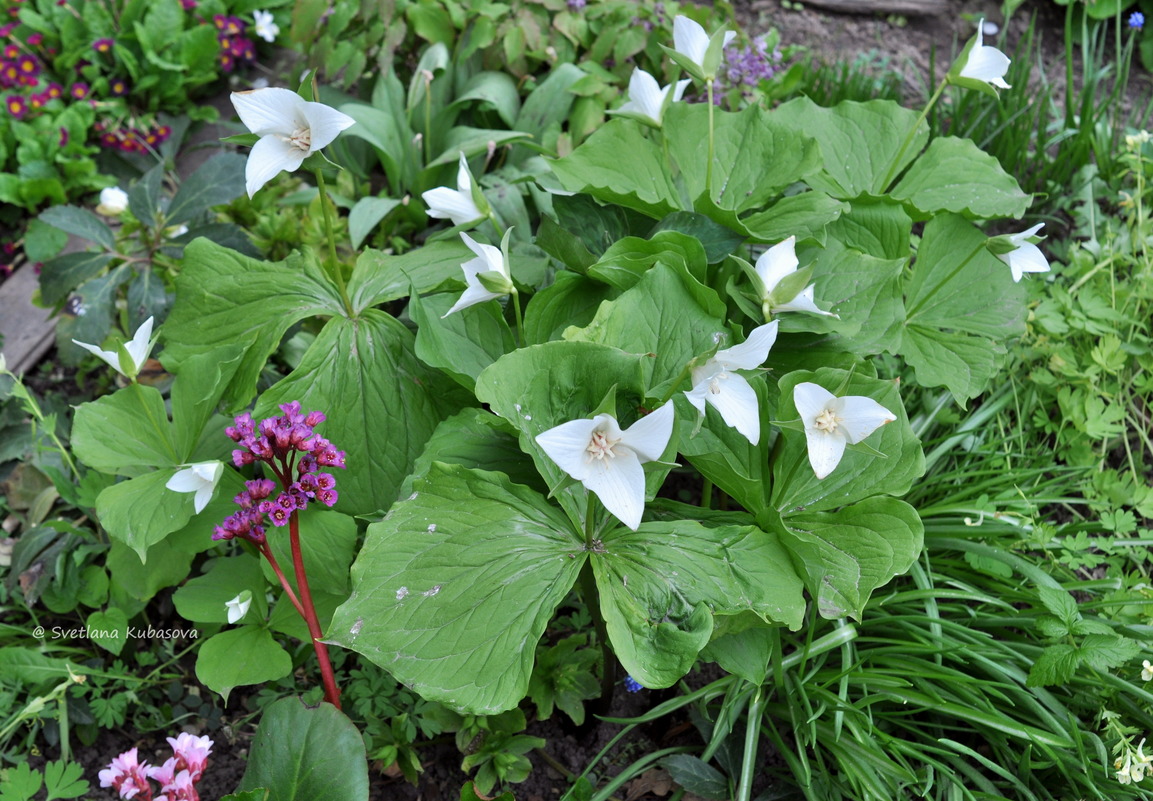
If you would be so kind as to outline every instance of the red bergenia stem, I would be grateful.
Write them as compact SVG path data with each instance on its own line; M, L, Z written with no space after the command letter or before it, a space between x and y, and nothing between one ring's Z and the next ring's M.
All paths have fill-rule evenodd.
M302 605L280 567L269 545L266 541L260 544L261 551L268 561L290 600L301 616L307 619L307 616Z
M326 700L340 711L340 694L336 684L333 670L329 658L326 644L321 641L322 634L312 600L303 561L302 551L300 545L298 515L294 510L289 520L292 555L297 583L303 607L301 613L306 622L318 660L325 690Z

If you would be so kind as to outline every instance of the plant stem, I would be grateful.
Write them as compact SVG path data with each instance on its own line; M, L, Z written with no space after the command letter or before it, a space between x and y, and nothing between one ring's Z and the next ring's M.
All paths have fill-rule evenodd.
M513 301L518 346L523 347L526 345L524 338L522 312L518 292L514 287L511 293Z
M712 80L708 80L706 87L707 91L708 113L708 152L706 170L706 195L711 202L715 202L712 196L712 175L714 155L714 92Z
M307 618L305 611L278 563L267 541L260 545L261 553L265 556L285 591L289 599L302 617Z
M337 687L326 644L321 641L322 634L312 600L303 561L302 551L300 546L298 513L294 511L290 518L290 540L295 573L304 611L303 615L307 624L320 667L326 698L335 708L341 709L339 689Z
M328 246L329 268L333 278L339 289L342 301L350 317L354 316L354 311L348 295L342 268L337 257L334 225L329 205L331 201L329 197L322 169L318 167L315 172L320 199Z
M585 549L587 554L586 563L582 566L579 580L582 596L593 620L595 632L602 652L602 667L600 703L608 707L616 677L616 663L615 656L610 646L606 623L599 602L599 594L591 562L597 551L597 545L594 537L595 529L594 523L595 497L592 493L587 493L585 524Z
M884 194L890 183L895 178L905 154L915 138L920 126L927 118L928 114L940 97L948 83L948 75L942 80L922 111L917 120L905 138L882 182L874 188L878 194Z
M737 801L748 801L751 797L755 763L765 699L763 686L757 686L748 708L748 718L742 760L742 767L741 774L735 797Z
M704 478L702 484L700 507L706 509L710 509L712 505L713 483L710 479Z

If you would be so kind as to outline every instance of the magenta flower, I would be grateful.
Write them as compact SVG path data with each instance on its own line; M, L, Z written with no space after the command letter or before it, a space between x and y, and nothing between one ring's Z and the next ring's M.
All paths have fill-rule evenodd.
M152 791L147 779L148 764L138 762L137 748L133 748L116 757L107 769L101 770L98 775L102 789L110 787L116 790L122 799L152 799Z
M182 731L175 739L170 737L166 739L172 748L177 765L177 771L187 770L193 781L197 781L202 776L207 763L207 759L212 750L213 742L208 736L196 736Z
M111 51L114 43L113 39L109 38L99 38L93 42L92 48L99 53L107 53Z
M43 40L44 36L42 33L37 32L30 35L27 40L27 45L34 47L39 46Z
M69 133L68 129L64 127L59 127L59 133L60 131L58 146L62 148L66 147L69 141Z
M28 110L27 103L23 97L13 95L8 97L5 104L8 111L15 119L19 120L24 118Z
M83 99L88 95L89 89L89 84L82 82L78 82L71 85L70 92L71 97L78 100Z

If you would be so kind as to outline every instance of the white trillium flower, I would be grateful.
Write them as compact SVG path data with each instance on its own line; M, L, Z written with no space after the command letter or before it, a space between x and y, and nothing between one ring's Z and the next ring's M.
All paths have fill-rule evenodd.
M1050 266L1040 249L1028 239L1037 235L1045 223L1040 223L1023 232L1006 236L1008 240L1016 249L996 255L1010 267L1014 281L1018 283L1025 273L1035 273L1046 272L1050 271Z
M252 600L252 594L251 590L244 590L235 597L225 603L227 614L227 619L229 624L235 624L245 617L250 607Z
M656 127L660 127L667 98L672 90L672 102L680 102L687 86L691 83L691 79L684 79L662 88L654 77L640 68L635 68L630 79L627 102L617 109L616 113L633 115Z
M456 190L445 187L438 187L422 193L422 198L428 209L427 216L439 219L450 219L455 227L476 221L488 215L477 206L473 196L473 179L467 165L467 160L463 152L460 153Z
M984 23L983 18L977 28L977 37L975 43L970 50L966 61L959 73L959 77L982 81L999 88L1007 89L1011 86L1004 81L1004 77L1011 62L1009 58L996 48L983 45Z
M253 12L254 22L254 31L257 36L270 43L274 42L280 31L279 26L274 22L272 13L268 11L256 10Z
M767 316L773 313L785 311L799 311L837 318L836 314L822 310L816 306L814 298L815 285L811 284L790 298L779 298L774 296L774 291L783 280L798 269L799 263L795 250L796 236L791 236L785 240L771 247L757 259L755 270L763 285L763 293L762 302Z
M704 416L706 403L712 404L721 415L725 423L743 435L754 445L758 444L760 431L760 413L755 391L745 378L733 371L757 369L765 361L777 335L778 321L772 321L753 330L745 343L719 351L703 365L696 367L692 370L693 389L684 393L691 404Z
M342 131L355 123L354 119L324 104L306 101L293 91L282 88L272 87L231 93L231 99L241 120L250 131L261 137L250 152L245 171L247 194L251 197L266 183L280 172L297 170L308 156L331 143Z
M794 392L794 402L805 430L809 461L818 479L824 479L835 469L842 457L847 445L861 442L881 426L896 420L896 416L873 399L862 396L838 397L815 383L803 382L796 385Z
M223 463L219 461L210 461L199 463L191 464L174 474L166 483L166 488L175 492L184 493L195 492L194 501L195 512L199 514L211 500L223 471Z
M598 497L607 510L632 530L637 530L642 517L645 498L645 481L642 463L659 460L671 437L674 418L673 405L667 402L661 408L638 420L628 430L622 430L612 415L603 412L592 418L567 422L546 431L536 437L536 442L554 462Z
M707 73L704 62L710 43L710 37L699 23L683 15L679 15L674 18L673 32L674 44L674 50L694 63L705 78L712 78L716 76ZM733 31L726 31L724 35L722 48L727 47L737 34Z
M97 346L72 339L73 343L100 358L127 378L134 379L147 360L152 347L151 339L155 317L149 317L136 331L131 341L123 344L115 351L104 351Z
M126 192L118 187L109 187L101 190L99 198L99 203L96 208L96 212L105 216L118 216L128 209L129 201L128 196Z
M1153 664L1148 660L1143 660L1141 674L1142 681L1153 681Z
M467 287L458 300L442 317L443 318L464 308L509 294L515 290L511 277L510 269L500 248L477 242L462 231L461 236L466 246L476 254L475 258L461 265ZM494 292L493 287L504 290ZM482 274L488 285L482 282Z

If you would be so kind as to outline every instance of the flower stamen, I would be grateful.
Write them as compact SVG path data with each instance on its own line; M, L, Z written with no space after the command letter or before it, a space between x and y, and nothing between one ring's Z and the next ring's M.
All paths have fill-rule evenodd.
M835 432L841 419L836 416L833 410L829 408L825 408L815 419L814 425L816 429L824 432L830 434Z
M586 461L590 462L594 459L603 460L606 456L614 459L617 455L613 452L613 448L620 440L619 438L613 439L608 438L602 431L594 431L586 450L588 454Z

